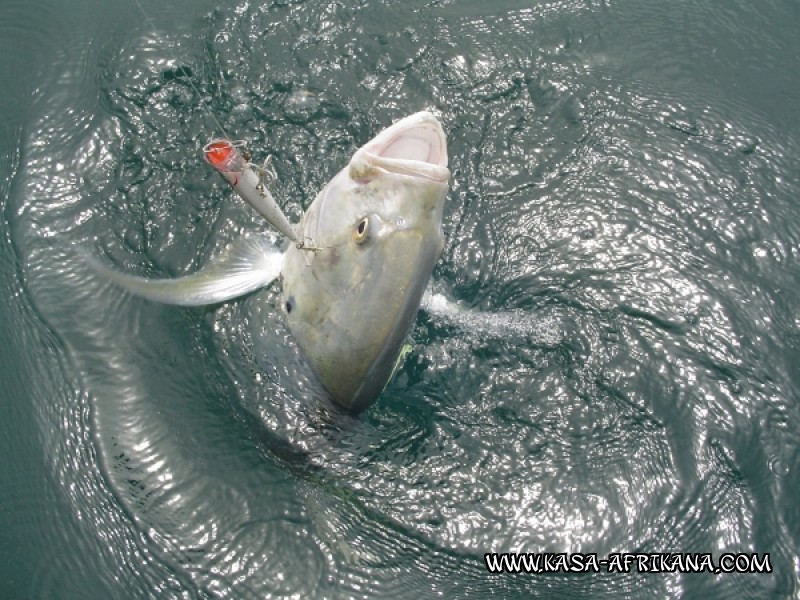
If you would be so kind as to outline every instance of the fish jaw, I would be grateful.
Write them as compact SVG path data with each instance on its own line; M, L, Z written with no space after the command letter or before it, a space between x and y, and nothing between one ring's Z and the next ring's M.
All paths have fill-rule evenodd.
M398 174L427 178L440 183L449 181L448 158L445 134L438 120L432 113L424 111L406 117L383 131L357 151L349 163L350 178L357 181L369 180L381 171Z
M403 344L414 321L424 289L443 249L442 216L448 183L446 144L441 126L431 113L418 113L393 125L358 150L349 164L321 191L302 219L299 230L307 244L316 250L289 248L283 272L284 304L292 333L327 391L340 405L355 411L362 410L375 400L391 376Z

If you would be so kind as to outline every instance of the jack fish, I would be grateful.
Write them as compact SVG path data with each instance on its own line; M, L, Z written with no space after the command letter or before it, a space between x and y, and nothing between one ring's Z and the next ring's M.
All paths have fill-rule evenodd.
M419 112L397 122L356 151L349 163L321 190L292 232L287 230L286 220L275 204L267 208L253 205L289 238L297 240L281 254L264 237L256 236L236 240L219 258L193 274L174 279L149 279L120 273L87 256L92 266L118 285L139 296L166 303L188 306L222 303L282 279L282 303L291 332L326 391L340 405L355 412L365 409L376 399L392 375L433 270L443 249L442 214L450 176L445 136L439 121L429 112ZM247 185L247 179L223 172L234 187Z

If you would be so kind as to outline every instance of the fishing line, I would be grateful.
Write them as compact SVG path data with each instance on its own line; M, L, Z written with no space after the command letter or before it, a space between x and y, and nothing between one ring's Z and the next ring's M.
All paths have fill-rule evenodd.
M222 135L226 138L230 138L225 129L211 108L210 101L207 105L204 101L204 97L194 83L188 74L186 78L194 91L200 99L201 105L206 112L212 119ZM157 28L155 23L146 12L139 0L133 0L141 12L145 19L150 25L155 33Z

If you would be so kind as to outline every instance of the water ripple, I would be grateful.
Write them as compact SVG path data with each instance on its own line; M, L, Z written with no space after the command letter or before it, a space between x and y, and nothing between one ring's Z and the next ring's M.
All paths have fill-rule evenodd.
M798 226L792 161L798 146L776 118L772 100L756 105L752 88L735 93L736 58L762 38L776 8L618 2L473 3L319 2L235 5L162 31L149 26L65 50L45 83L18 157L23 164L8 182L7 237L18 257L1 265L17 272L13 318L39 353L28 367L41 441L61 504L49 515L66 523L49 534L54 546L76 545L33 590L41 597L57 595L61 579L77 591L84 576L134 597L407 597L410 593L456 597L789 597L796 592L800 517L796 507L800 413L796 404L800 315L796 307ZM467 311L449 321L423 316L412 331L413 351L375 406L359 417L343 414L326 400L282 320L275 286L215 309L184 310L144 303L94 279L71 246L87 245L122 269L159 277L193 271L237 236L266 228L202 163L199 148L220 124L261 156L272 152L279 177L274 192L294 220L355 148L392 119L424 107L439 112L448 132L453 180L444 226L448 245L434 277ZM776 572L771 575L596 574L583 577L487 577L481 560L487 552L770 552ZM741 65L753 82L760 60L789 66L786 40L769 39ZM714 30L721 51L704 52L704 33Z

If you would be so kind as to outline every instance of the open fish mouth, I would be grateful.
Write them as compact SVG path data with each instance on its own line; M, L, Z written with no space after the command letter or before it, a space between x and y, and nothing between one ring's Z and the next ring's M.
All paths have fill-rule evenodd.
M449 180L448 158L445 134L437 118L431 112L419 112L401 120L385 130L356 152L350 163L350 176L355 180L368 180L376 176L378 171L423 178L444 183Z

